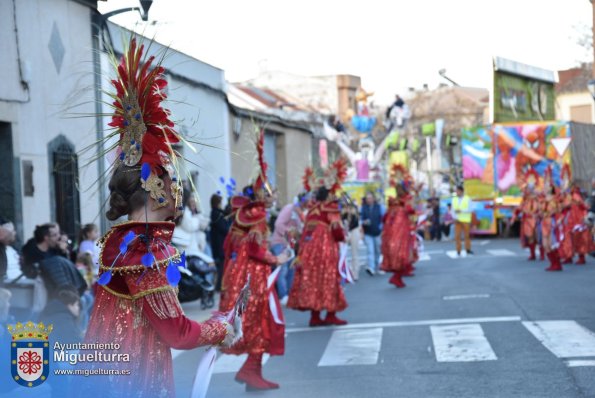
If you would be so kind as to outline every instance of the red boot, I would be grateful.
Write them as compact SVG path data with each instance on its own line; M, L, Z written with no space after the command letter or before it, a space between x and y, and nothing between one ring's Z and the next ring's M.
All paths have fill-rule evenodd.
M548 258L550 261L550 267L549 267L544 270L549 271L563 271L562 266L560 262L560 259L559 254L557 250L554 250L548 253L547 254Z
M530 251L530 256L528 259L528 261L532 261L536 260L536 256L535 252L536 246L534 243L529 243L531 244L528 244Z
M320 317L320 311L311 311L311 317L309 322L309 326L312 327L323 326L326 324L325 323Z
M236 375L235 380L242 384L246 383L246 391L278 389L279 385L276 383L268 381L262 377L262 354L249 354L246 361Z
M585 255L583 254L579 254L579 257L577 263L576 261L576 265L585 265L586 263Z
M402 288L406 287L405 283L403 282L401 277L401 273L397 272L394 272L392 277L390 278L389 283L393 284L394 285L398 288Z
M541 244L539 247L540 257L540 261L544 261L545 259L545 250L543 246Z
M339 318L336 316L336 312L328 312L325 321L324 319L324 324L327 325L335 325L337 326L346 325L348 322Z
M562 261L562 264L573 264L572 257L568 258L567 258Z

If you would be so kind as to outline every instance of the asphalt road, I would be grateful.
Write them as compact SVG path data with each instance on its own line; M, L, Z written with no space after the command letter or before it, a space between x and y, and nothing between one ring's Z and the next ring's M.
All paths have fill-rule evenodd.
M270 358L264 366L264 376L282 385L280 390L246 394L243 386L233 381L234 371L242 363L235 357L222 356L218 359L207 397L221 398L258 396L290 398L299 397L548 397L595 397L595 259L589 257L587 266L566 265L563 272L544 272L545 262L529 262L516 240L474 240L475 255L464 258L451 258L452 242L426 243L424 260L417 263L416 276L406 279L407 288L397 289L388 284L388 275L369 276L363 272L358 283L345 287L349 308L339 315L351 322L345 327L307 328L309 314L286 309L287 332L285 356ZM174 367L178 396L187 398L203 349L174 353ZM197 312L194 317L205 317Z

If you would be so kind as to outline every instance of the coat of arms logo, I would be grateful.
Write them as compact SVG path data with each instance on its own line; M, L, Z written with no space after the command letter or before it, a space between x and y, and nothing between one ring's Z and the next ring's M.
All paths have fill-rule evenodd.
M47 379L49 372L49 335L53 329L53 325L45 325L41 322L37 324L30 321L24 324L19 322L15 325L8 325L8 331L12 335L11 348L11 368L12 378L19 384L26 387L35 387L41 384Z

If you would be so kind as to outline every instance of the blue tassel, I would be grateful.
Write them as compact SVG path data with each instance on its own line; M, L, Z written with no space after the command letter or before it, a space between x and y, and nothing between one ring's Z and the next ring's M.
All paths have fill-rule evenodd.
M181 275L179 270L177 266L175 265L170 261L168 266L166 270L166 276L168 281L170 285L175 286L173 287L177 286L181 278Z
M125 254L128 248L128 245L124 242L122 243L121 243L119 247L120 251L120 252L122 255Z
M125 156L125 153L123 152L121 152L119 156L120 160L124 160Z
M237 184L235 179L234 178L230 178L230 182L233 187L236 187Z
M247 190L247 194L250 196L251 196L255 193L254 192L252 188L248 188Z
M155 259L155 258L153 254L149 252L142 257L141 262L144 266L149 267L151 267Z
M185 251L181 253L180 260L179 265L185 268L186 268L186 256Z
M225 184L225 180L224 177L220 177L219 180L222 184Z
M111 270L106 272L105 272L99 277L98 282L99 285L103 285L104 286L108 284L111 280L112 274Z
M142 164L141 171L141 179L146 182L150 175L151 171L150 165L146 162Z

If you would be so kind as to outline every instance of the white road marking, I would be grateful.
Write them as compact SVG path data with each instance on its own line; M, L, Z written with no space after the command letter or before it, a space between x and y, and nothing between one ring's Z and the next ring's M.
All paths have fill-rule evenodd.
M419 261L430 261L431 259L430 255L426 252L422 253L421 253L419 257Z
M483 240L485 241L481 241L479 244L482 246L486 245L492 242L489 240Z
M439 362L471 362L480 361L497 360L496 356L484 334L480 324L465 324L463 325L433 326L430 327L435 350L436 360Z
M371 328L373 329L353 330L335 330L332 335L320 360L317 366L334 366L357 365L376 365L381 346L382 332L383 328Z
M488 294L469 294L467 295L459 295L445 296L444 295L443 300L460 300L465 299L484 298L488 298L491 296Z
M491 250L487 250L487 254L488 253L493 256L516 256L517 254L509 250L505 249L493 249Z
M595 360L567 360L565 362L568 367L595 367Z
M215 366L213 372L214 374L227 373L234 373L238 371L246 360L248 355L247 354L237 355L232 355L218 354L218 358L215 363ZM269 354L263 354L263 366L267 362L270 356Z
M342 326L332 327L318 327L312 328L308 327L302 328L292 328L286 329L286 333L309 332L335 330L358 329L376 328L397 327L420 326L442 325L476 323L507 322L521 321L520 316L504 316L502 317L490 317L470 318L448 319L427 320L417 321L385 322L372 323L350 324Z
M536 322L523 322L523 324L546 348L559 358L568 358L595 357L595 333L585 328L574 321L540 321Z
M424 253L431 254L444 254L445 252L445 250L425 250Z

